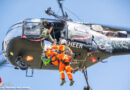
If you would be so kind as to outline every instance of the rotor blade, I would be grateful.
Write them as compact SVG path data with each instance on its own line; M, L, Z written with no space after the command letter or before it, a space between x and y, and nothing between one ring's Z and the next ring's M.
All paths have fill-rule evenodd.
M61 2L62 1L64 0L57 0L59 6L61 10L63 17L65 17L65 12L64 14L63 6Z

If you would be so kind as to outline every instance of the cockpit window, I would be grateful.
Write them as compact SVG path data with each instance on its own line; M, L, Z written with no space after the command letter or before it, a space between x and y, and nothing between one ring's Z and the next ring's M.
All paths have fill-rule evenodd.
M41 34L41 23L35 22L28 22L30 23L25 23L24 26L24 35L28 36L29 35L34 35L35 36L36 35L37 36Z

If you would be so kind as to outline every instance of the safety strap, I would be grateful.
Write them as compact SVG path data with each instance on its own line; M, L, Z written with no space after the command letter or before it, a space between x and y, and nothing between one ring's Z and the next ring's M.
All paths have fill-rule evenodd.
M45 61L45 57L41 56L41 60L42 60L45 66L50 63L51 60L49 58L46 60Z
M64 55L63 60L65 60L66 55Z
M46 61L45 58L46 57L42 56L41 57L42 62L40 62L44 64L42 64L41 65L45 64L43 65L45 65L45 66L49 64L51 60L50 59L49 57ZM41 43L42 53L44 53L44 49L42 48L44 48L42 40Z
M64 73L64 71L61 71L60 74Z
M65 68L67 69L67 68L71 66L66 66Z
M56 62L55 61L57 60L56 56L55 56L55 60L53 61L52 60L52 59L54 56L51 56L50 58L51 62Z
M42 53L44 53L44 49L42 48L44 48L42 40L41 40L40 44L41 42Z
M71 72L67 72L67 74L71 74Z

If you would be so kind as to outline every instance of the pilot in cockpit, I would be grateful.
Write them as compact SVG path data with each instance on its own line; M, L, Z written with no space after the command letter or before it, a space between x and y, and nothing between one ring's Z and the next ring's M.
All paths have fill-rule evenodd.
M50 33L52 32L53 28L53 24L51 24L51 27L49 29L47 28L48 22L49 21L45 20L42 22L42 31L41 36L46 39L47 39L51 42L54 43L55 40L53 39Z

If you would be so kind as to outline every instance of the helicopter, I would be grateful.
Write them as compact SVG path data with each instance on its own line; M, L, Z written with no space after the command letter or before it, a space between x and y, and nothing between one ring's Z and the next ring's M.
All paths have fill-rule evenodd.
M55 17L56 19L30 19L26 19L22 22L16 24L11 27L8 32L7 35L4 40L3 45L3 53L7 60L8 61L15 66L17 66L16 61L16 60L18 56L22 56L21 60L29 65L29 68L38 69L56 69L58 68L51 65L41 67L41 62L40 57L42 50L41 46L40 46L42 39L40 36L40 34L41 22L44 20L48 20L49 24L48 26L49 28L51 23L55 24L54 25L54 28L52 33L53 38L56 38L59 42L59 38L63 38L67 40L69 45L75 54L74 59L72 62L72 67L78 67L81 69L83 69L95 64L111 56L117 55L128 54L129 52L129 44L130 40L125 38L127 37L127 31L113 31L113 29L99 25L96 25L87 23L83 23L75 22L68 18L66 13L64 13L63 8L61 8L63 12L63 16L56 15L49 7L46 11L47 14ZM90 59L86 54L90 53L96 57L98 61L92 62ZM33 61L27 61L25 57L32 56L34 57ZM14 32L21 35L17 35L11 34ZM26 38L21 38L21 36L26 36ZM9 40L10 36L14 36L11 39L10 38Z

